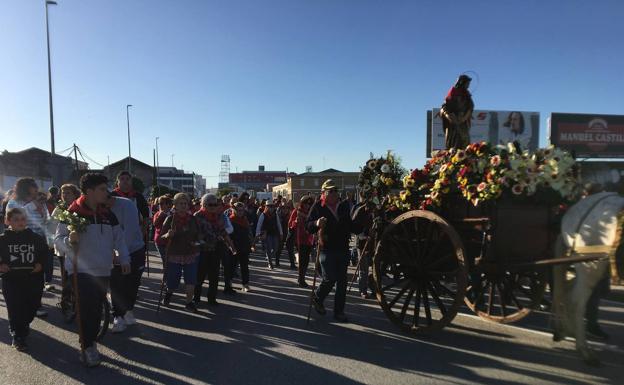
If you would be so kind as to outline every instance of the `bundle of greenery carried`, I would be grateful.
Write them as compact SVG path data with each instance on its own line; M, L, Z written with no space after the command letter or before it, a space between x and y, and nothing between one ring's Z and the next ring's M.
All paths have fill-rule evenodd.
M65 224L70 232L82 233L86 231L88 226L90 223L86 218L80 217L77 213L68 211L67 209L60 209L55 213L54 218L61 223Z
M578 166L572 156L564 150L551 146L534 152L520 151L511 143L507 146L493 146L485 142L471 144L462 150L451 149L435 152L422 169L415 169L403 178L403 188L398 198L393 199L393 204L401 210L420 209L431 209L439 206L447 196L462 196L475 206L487 201L508 197L512 199L527 200L555 205L575 201L581 190Z

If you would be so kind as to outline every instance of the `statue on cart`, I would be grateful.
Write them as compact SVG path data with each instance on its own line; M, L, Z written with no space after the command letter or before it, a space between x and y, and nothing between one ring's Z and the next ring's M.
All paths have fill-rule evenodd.
M470 130L472 114L474 109L474 104L469 89L470 83L472 79L468 76L462 73L458 78L454 86L450 89L440 110L439 114L442 119L445 136L445 143L446 149L455 148L464 148L470 144Z

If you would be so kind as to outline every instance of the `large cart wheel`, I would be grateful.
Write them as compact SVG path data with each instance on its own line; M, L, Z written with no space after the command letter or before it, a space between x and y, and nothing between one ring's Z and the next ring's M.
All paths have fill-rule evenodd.
M465 301L468 307L481 318L498 323L509 323L517 321L527 316L531 311L539 306L545 292L546 280L546 272L542 269L537 270L490 272L479 273L475 272L470 275L470 283L467 290Z
M456 232L444 219L429 211L415 210L403 214L394 219L386 228L380 237L373 260L377 299L388 318L404 330L413 333L424 333L439 330L451 323L463 301L467 284L467 270L464 260L464 249L460 238Z

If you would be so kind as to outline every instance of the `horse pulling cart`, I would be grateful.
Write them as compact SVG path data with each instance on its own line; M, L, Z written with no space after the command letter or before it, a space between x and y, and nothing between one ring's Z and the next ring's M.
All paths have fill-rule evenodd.
M373 254L373 274L377 299L388 318L406 332L418 334L440 330L452 322L463 302L479 317L493 322L508 323L517 321L526 316L541 303L547 282L548 267L557 264L569 264L597 259L605 256L605 252L614 251L614 247L588 248L562 256L554 256L553 248L558 232L557 218L553 206L510 200L496 200L475 207L461 197L449 200L436 212L424 210L410 210L391 219L375 218L370 239L365 249Z

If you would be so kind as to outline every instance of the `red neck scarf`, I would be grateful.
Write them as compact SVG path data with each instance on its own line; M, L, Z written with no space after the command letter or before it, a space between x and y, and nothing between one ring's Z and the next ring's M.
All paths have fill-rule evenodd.
M218 220L220 215L222 215L221 213L217 212L211 212L206 209L207 208L202 207L198 212L199 214L212 224L216 224Z
M240 216L233 214L231 214L230 217L229 216L231 222L239 225L243 227L244 228L249 228L249 223L247 217L243 215L244 216Z
M109 210L103 205L98 205L96 212L86 205L86 195L81 195L78 199L71 203L68 210L72 212L78 213L79 215L86 216L93 216L107 214Z
M182 228L186 226L190 220L191 216L189 212L175 211L173 215L173 219L175 223L176 228Z
M124 192L118 187L113 190L118 196L130 199L134 198L136 196L136 192L135 191L131 189L131 190L127 192Z

